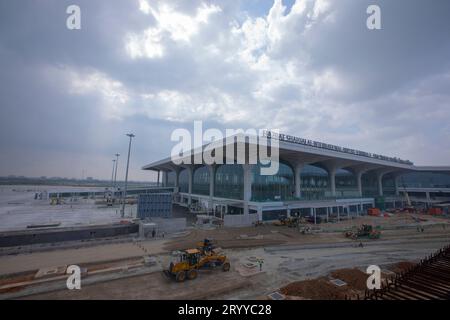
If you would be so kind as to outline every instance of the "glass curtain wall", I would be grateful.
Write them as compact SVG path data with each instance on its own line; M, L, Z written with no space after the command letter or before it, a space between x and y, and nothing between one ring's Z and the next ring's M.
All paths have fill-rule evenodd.
M189 191L189 174L187 169L182 169L182 170L179 175L179 192L184 193L188 193Z
M336 197L359 197L356 177L351 171L343 169L338 169L335 175L336 193Z
M167 187L174 187L175 185L176 173L174 171L170 171L168 172L167 173Z
M391 196L395 195L395 179L393 175L391 174L387 174L383 176L382 181L383 195L386 196Z
M260 173L261 165L254 165L252 172L252 201L274 201L295 200L295 195L294 172L290 166L284 163L279 163L279 169L277 175L261 175Z
M413 172L404 174L399 177L399 188L404 186L412 188L450 188L450 173L432 172Z
M193 194L205 195L209 195L209 188L210 188L209 184L210 182L209 171L208 167L204 166L198 168L194 171L193 180L193 191L192 189Z
M301 198L307 200L323 199L329 195L329 176L328 172L324 169L316 166L310 165L306 165L301 172Z
M373 172L368 172L363 174L361 178L362 184L362 191L363 197L378 197L378 190L377 177L375 173Z
M231 199L243 200L243 184L244 186L243 177L243 169L241 165L235 164L225 164L218 167L216 171L216 175L214 193L216 197Z

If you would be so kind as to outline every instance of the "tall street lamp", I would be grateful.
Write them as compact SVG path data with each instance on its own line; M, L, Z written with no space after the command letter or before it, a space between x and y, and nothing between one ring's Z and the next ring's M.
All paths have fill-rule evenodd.
M111 185L113 189L114 187L114 176L115 166L116 160L114 159L112 160L113 164L112 172L111 181Z
M127 190L128 173L129 169L129 162L130 158L131 146L132 138L136 136L135 135L131 133L125 135L129 137L129 145L127 162L126 171L125 182L123 196L123 204L122 209L121 216L124 217L125 211L125 206Z
M114 176L114 182L113 187L116 188L116 183L117 173L118 163L120 154L116 153L118 154L115 154L116 158L116 164Z

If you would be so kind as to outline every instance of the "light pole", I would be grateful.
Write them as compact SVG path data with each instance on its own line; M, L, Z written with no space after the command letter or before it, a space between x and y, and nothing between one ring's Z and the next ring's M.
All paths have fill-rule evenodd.
M118 154L115 154L116 158L116 164L114 176L114 182L113 187L116 188L116 183L117 173L118 163L120 154L116 153Z
M111 183L113 189L114 187L114 176L115 166L116 160L114 159L112 160L113 164L112 172Z
M122 209L121 216L124 217L125 211L125 205L127 189L128 174L129 166L130 154L131 150L131 146L132 138L136 136L135 135L131 133L125 135L129 137L129 145L127 162L126 171L125 182L123 196L123 204Z

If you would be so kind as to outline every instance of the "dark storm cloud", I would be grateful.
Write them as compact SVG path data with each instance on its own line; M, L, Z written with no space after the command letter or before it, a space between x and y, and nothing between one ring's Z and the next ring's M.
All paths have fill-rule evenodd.
M89 169L92 176L109 178L112 154L119 152L125 155L127 148L126 131L136 133L132 161L132 178L145 179L151 176L140 171L141 165L167 156L171 150L170 133L177 127L192 127L192 120L203 120L205 128L278 127L290 133L383 153L410 158L423 164L450 163L449 95L450 55L450 2L445 0L427 1L336 1L306 0L306 10L301 14L293 1L283 2L287 8L282 12L279 2L260 1L148 1L158 16L139 10L139 1L20 1L0 2L0 125L0 174L79 176L82 169ZM382 31L369 31L365 26L367 5L379 4L382 10ZM66 6L76 3L82 9L82 30L70 32L66 27ZM126 47L133 35L141 51L155 44L165 51L160 57L132 57ZM160 39L153 43L146 35L151 30ZM440 159L429 159L424 155L433 152ZM325 8L313 18L315 7ZM164 5L172 7L165 11Z

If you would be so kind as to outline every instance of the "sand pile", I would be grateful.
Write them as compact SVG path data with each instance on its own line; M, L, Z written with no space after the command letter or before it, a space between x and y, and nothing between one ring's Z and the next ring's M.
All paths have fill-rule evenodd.
M347 289L342 287L338 287L331 283L326 277L317 279L300 281L291 283L284 287L280 289L281 293L288 296L294 296L301 297L306 299L321 300L340 300L345 299Z
M360 270L356 268L352 268L354 269L343 269L337 270L332 272L331 275L333 278L342 280L342 281L346 282L349 287L356 290L365 290L367 287L366 283L369 275Z
M343 281L347 284L343 286L337 286L330 282L330 278L326 277L321 277L316 279L293 282L280 289L281 293L287 296L301 297L305 299L322 300L341 300L347 297L354 297L357 295L362 295L366 287L366 283L368 275L356 268L351 269L338 269L330 273L331 278L338 279Z
M412 267L415 266L415 263L407 261L403 261L395 264L390 268L392 272L398 273L406 271Z

